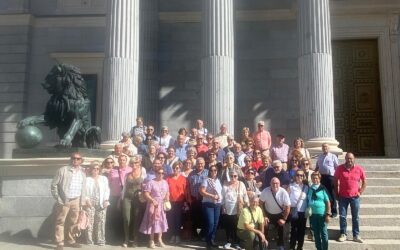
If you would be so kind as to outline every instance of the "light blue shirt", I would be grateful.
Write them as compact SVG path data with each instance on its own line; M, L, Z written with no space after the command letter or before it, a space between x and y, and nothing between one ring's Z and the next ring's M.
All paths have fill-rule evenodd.
M207 179L204 179L202 184L201 186L206 188L206 192L212 194L216 194L219 196L219 200L216 202L215 201L215 200L207 196L203 196L203 200L202 201L203 203L207 202L212 203L220 203L222 202L222 186L218 178L216 179L214 179L215 187L216 188L210 187L212 186L208 183L212 181L210 178L205 178Z
M327 175L334 176L336 168L338 167L338 159L336 155L328 152L326 155L324 154L319 155L317 162L317 168L319 168L319 172L323 175Z
M175 154L179 159L179 160L183 162L184 161L187 159L187 151L188 145L186 144L181 145L183 146L175 145L175 149L176 153Z

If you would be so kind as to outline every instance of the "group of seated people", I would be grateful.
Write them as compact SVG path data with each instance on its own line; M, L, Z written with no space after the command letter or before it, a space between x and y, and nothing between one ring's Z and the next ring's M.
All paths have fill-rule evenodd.
M90 222L86 232L86 240L88 244L104 245L106 237L108 242L119 239L123 247L136 246L143 234L149 235L148 248L165 247L162 235L168 231L168 243L173 244L180 244L182 238L205 241L208 249L216 249L215 237L217 228L224 228L226 235L224 249L254 249L255 244L267 245L268 228L277 231L276 241L279 249L283 249L284 243L283 227L287 222L291 221L290 249L303 249L306 224L306 207L313 207L313 216L322 215L311 222L316 243L324 244L326 231L325 214L330 212L329 200L324 189L319 184L321 176L310 168L310 156L301 138L296 139L292 148L285 144L283 135L277 135L275 144L267 143L267 149L261 148L254 137L250 136L249 129L244 127L242 137L236 141L227 131L226 125L222 123L220 133L214 136L205 129L201 120L196 121L196 127L189 132L181 128L175 141L170 135L167 127L162 127L160 136L156 136L152 126L144 127L142 118L138 118L130 133L123 133L121 141L115 145L114 150L102 163L97 161L92 162L87 172L87 202L84 209L88 212Z

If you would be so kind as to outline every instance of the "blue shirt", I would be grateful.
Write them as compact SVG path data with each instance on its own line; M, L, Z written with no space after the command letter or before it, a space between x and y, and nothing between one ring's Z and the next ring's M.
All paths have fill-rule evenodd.
M277 177L280 181L280 186L289 185L291 180L290 176L287 172L282 169L280 173L276 174L273 168L268 168L265 172L265 178L262 178L261 180L263 184L261 189L263 190L265 188L270 186L270 181L271 183L272 178Z
M175 145L175 149L176 153L175 154L179 159L179 160L183 162L184 161L187 159L187 151L188 145L186 144L181 145L183 146Z
M319 155L317 162L317 168L318 168L321 175L327 175L334 176L336 168L338 167L338 159L336 155L328 152L326 155L324 154Z
M199 193L199 189L204 179L206 179L208 176L208 171L207 169L203 169L203 171L199 174L197 170L192 171L187 178L188 180L190 191L191 196L196 198L197 199L201 199L201 195Z
M203 203L207 202L212 203L221 203L222 199L222 186L218 178L214 179L214 180L210 178L205 178L201 186L206 188L206 192L212 194L216 194L219 196L219 200L217 202L212 198L207 196L203 196L203 200L202 201ZM214 186L211 186L210 183L214 182Z

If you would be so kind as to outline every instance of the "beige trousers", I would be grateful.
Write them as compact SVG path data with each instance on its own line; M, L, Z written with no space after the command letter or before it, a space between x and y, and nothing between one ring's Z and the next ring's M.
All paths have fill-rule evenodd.
M56 245L64 245L64 226L67 233L66 239L67 243L72 244L76 242L73 236L73 232L76 227L77 222L80 210L80 198L67 202L64 204L56 204L56 211L55 234Z

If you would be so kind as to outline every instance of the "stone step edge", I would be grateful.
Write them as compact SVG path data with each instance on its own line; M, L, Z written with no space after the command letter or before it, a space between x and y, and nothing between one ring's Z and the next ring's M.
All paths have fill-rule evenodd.
M362 235L362 232L365 231L391 231L391 232L395 231L400 232L400 227L398 226L360 226L360 235ZM330 226L328 223L328 230L340 230L339 225ZM348 231L352 229L348 227L347 230L348 228L347 232Z
M346 244L365 245L399 245L400 247L400 240L392 239L363 239L364 241L364 243L359 243L352 241L352 237L350 236L348 236L348 240L344 242L339 242L336 240L329 239L329 244L338 244L338 245L342 244ZM314 244L314 242L309 240L305 240L304 243Z

